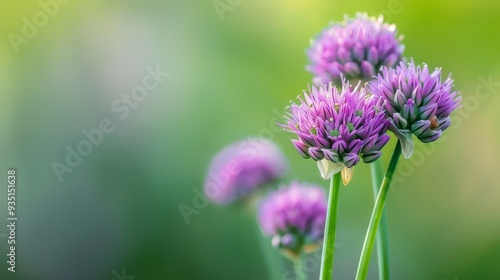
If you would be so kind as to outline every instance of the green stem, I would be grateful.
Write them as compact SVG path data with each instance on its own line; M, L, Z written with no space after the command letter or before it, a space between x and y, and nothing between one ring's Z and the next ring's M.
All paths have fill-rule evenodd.
M379 273L379 280L390 280L390 268L388 240L388 230L386 217L385 210L383 210L381 219L380 223L380 227L378 231L376 240L377 248L377 254ZM376 200L383 178L383 169L382 162L380 159L371 164L372 185L374 194L374 199Z
M263 235L258 225L254 221L254 226L259 245L263 256L265 260L269 275L273 280L278 280L282 279L283 267L282 259L277 250L271 246L271 241Z
M332 272L334 256L335 237L336 231L336 227L338 207L341 173L339 172L332 177L330 184L327 215L326 220L324 235L320 276L320 280L328 280L332 278Z
M301 280L306 280L306 275L305 277L304 271L302 267L302 260L301 256L298 256L296 260L294 261L294 265L296 277L296 279Z
M362 280L366 279L371 255L373 248L378 226L381 220L388 191L401 153L401 143L398 141L385 176L382 182L373 210L364 242L357 271L356 280Z

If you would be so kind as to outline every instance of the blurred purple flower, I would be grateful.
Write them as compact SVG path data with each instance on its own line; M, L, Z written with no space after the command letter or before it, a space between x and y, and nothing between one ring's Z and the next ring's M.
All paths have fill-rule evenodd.
M226 147L215 156L210 165L204 187L205 193L213 202L221 204L226 204L249 194L257 188L282 176L288 171L289 167L288 162L279 147L267 140L259 138L251 138L243 141L234 143Z
M385 100L384 104L387 116L391 123L390 128L402 141L403 154L406 158L410 157L413 150L413 143L410 136L413 134L423 143L428 143L437 140L441 135L444 130L450 126L450 113L460 106L461 98L460 93L453 90L453 80L448 76L442 83L441 78L441 69L437 68L430 74L427 65L416 66L413 61L406 63L402 62L395 68L383 68L381 73L369 85L369 89L374 95L379 96ZM407 147L403 146L406 142Z
M265 234L273 237L273 246L283 249L288 255L297 256L302 251L309 252L317 248L323 237L327 208L327 200L323 188L313 185L300 184L296 182L292 182L289 186L274 192L260 202L259 209L259 221L262 229Z
M341 74L347 79L353 82L361 80L367 81L377 74L382 66L392 67L400 61L404 50L404 46L401 42L401 37L397 36L396 26L388 24L383 22L383 17L376 18L370 17L365 13L358 13L355 18L348 18L347 15L342 23L334 23L323 31L313 40L311 48L306 51L310 62L306 69L314 75L317 82L326 83L331 81L335 83L341 83Z
M385 134L389 123L382 108L382 99L372 95L366 95L366 88L357 86L353 88L345 81L340 92L332 83L310 89L310 94L304 92L304 100L299 96L300 104L292 103L286 118L286 124L282 125L288 131L296 134L299 139L291 141L299 153L304 158L311 158L317 162L323 178L328 179L334 174L344 170L344 167L350 169L360 162L360 158L366 163L373 162L381 156L381 149L388 142L389 136ZM349 181L344 178L344 185Z

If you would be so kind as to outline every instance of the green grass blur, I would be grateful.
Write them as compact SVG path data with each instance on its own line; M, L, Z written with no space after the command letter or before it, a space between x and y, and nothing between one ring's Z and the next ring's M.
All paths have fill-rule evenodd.
M246 137L262 134L279 144L290 159L291 171L286 181L295 179L324 185L313 160L303 160L294 150L289 140L293 135L278 131L272 124L276 119L274 109L279 112L311 82L311 75L304 70L309 40L329 23L362 10L374 15L385 14L387 22L396 23L406 46L406 56L453 74L456 89L463 93L464 107L455 113L455 125L445 132L446 141L425 146L417 144L418 155L411 161L401 162L399 175L405 177L394 185L387 204L393 279L500 279L500 174L497 160L500 153L500 121L496 107L500 102L500 41L498 37L500 2L486 0L470 1L355 0L347 1L285 1L243 0L220 18L211 1L122 1L69 1L25 43L20 44L16 54L9 38L10 33L22 34L23 17L30 19L41 9L37 1L2 1L0 5L0 56L1 179L5 182L6 170L15 166L18 172L17 273L6 271L7 240L0 238L0 279L113 279L112 271L126 269L127 274L142 279L267 279L268 275L254 232L254 217L240 209L208 206L186 224L178 208L181 203L192 205L193 189L201 189L208 164L212 156L226 145ZM360 163L349 186L342 188L334 276L338 279L353 279L373 202L368 166ZM55 161L64 162L67 145L74 147L85 138L80 131L97 128L102 118L110 118L117 127L70 173L65 173L61 184L50 165ZM142 82L147 66L157 67L171 74L122 121L110 108L112 102ZM6 189L0 192L0 225L6 220ZM384 148L383 160L386 167L395 142ZM376 279L375 261L373 257L370 279ZM5 226L0 226L0 234L7 234Z

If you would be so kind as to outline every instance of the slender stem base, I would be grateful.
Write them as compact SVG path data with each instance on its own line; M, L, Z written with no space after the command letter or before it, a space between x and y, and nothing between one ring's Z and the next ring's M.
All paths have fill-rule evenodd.
M294 260L294 265L296 277L297 280L307 280L302 267L302 257L300 256L299 255L295 261Z
M332 277L332 273L334 256L334 252L336 229L339 196L341 173L339 172L332 177L330 184L327 215L326 220L324 235L324 240L323 245L321 266L320 275L320 280L330 280Z
M375 241L377 230L382 217L386 199L392 178L401 154L401 143L398 141L385 176L382 182L380 190L378 193L365 238L356 276L356 280L362 280L366 279L371 255Z
M254 220L254 226L256 235L259 245L260 249L265 261L270 279L277 280L281 280L283 273L283 266L282 259L280 255L276 249L271 246L271 241L263 235L257 223Z
M379 274L379 280L390 280L390 268L389 253L388 230L386 217L385 210L383 210L379 228L377 235L376 241L377 255ZM374 199L376 200L383 178L383 170L382 161L379 159L371 164L371 168L372 184L374 195Z

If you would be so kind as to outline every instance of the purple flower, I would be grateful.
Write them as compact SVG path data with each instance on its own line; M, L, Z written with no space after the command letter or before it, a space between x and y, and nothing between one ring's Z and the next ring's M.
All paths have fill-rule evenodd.
M315 76L315 80L324 83L330 82L341 83L341 75L351 81L363 80L367 81L377 74L382 66L392 67L398 63L402 58L404 47L401 43L401 37L397 36L396 26L387 24L383 22L383 17L376 18L372 17L368 17L366 13L358 13L355 18L348 18L347 15L342 23L334 23L319 34L313 42L311 47L307 52L310 64L305 68Z
M289 167L287 160L279 148L271 142L264 139L256 138L251 138L243 141L231 144L218 153L211 162L205 183L204 191L207 196L216 203L224 204L229 203L241 197L248 195L258 187L270 182L277 178L282 176L287 172Z
M315 185L308 185L292 182L289 186L274 192L260 202L259 209L259 221L262 229L265 234L273 237L273 246L283 249L288 255L297 256L302 251L309 251L314 250L321 241L323 237L327 208L327 200L323 188Z
M413 61L406 63L402 62L395 68L383 68L381 73L369 85L369 89L374 95L379 96L385 100L384 104L387 116L391 123L390 128L400 139L404 156L408 159L413 151L412 133L422 142L427 143L437 140L445 129L450 126L450 113L460 106L461 97L459 92L453 90L453 81L449 76L441 82L441 69L437 68L430 74L427 65L416 66Z
M344 184L348 184L350 171L362 158L365 163L373 162L381 156L381 149L388 142L389 136L385 134L389 123L382 108L382 99L372 95L367 95L365 87L351 87L348 82L343 82L341 91L331 84L318 87L312 87L309 94L304 91L304 100L299 96L299 104L292 103L286 117L286 124L282 125L287 131L295 133L299 139L291 141L301 156L305 158L311 158L317 162L323 178L327 179L341 171L345 171Z

